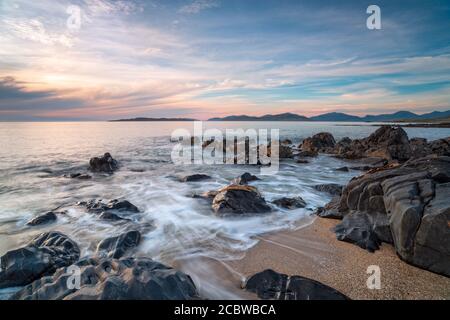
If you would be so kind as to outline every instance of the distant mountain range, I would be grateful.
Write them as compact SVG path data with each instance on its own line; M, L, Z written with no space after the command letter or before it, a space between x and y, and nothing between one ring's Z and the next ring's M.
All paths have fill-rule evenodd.
M240 116L229 116L221 118L212 118L207 121L317 121L348 122L382 122L399 121L428 120L450 117L450 110L447 111L436 111L429 113L420 115L407 111L401 111L391 114L367 115L363 117L355 116L343 113L333 112L307 118L307 117L291 113L286 113L274 115L266 115L258 117L256 116L248 116L244 115Z
M234 115L221 118L218 117L209 119L208 121L319 121L342 122L396 122L420 120L444 119L450 117L450 110L446 111L435 111L421 115L408 111L401 111L390 114L368 115L361 117L337 112L327 113L309 118L304 116L292 113L286 113L271 115L256 116L240 115ZM150 118L140 117L138 118L128 119L110 120L114 122L122 122L169 121L196 121L196 119L186 118Z

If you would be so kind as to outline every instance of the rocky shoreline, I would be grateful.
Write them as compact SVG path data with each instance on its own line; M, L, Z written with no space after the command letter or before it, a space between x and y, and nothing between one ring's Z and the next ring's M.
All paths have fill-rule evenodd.
M326 184L313 186L317 190L334 196L330 203L315 212L319 217L343 220L334 228L337 239L355 244L372 252L379 249L382 243L393 245L399 257L405 262L444 276L450 277L450 201L446 195L450 194L450 138L429 142L422 139L410 139L400 127L383 126L367 138L356 140L345 138L337 142L330 133L320 133L306 139L298 146L292 146L292 141L284 141L280 145L280 159L295 159L299 164L321 153L349 161L349 167L336 168L341 171L358 170L367 172L353 179L345 186ZM111 223L123 223L125 232L100 241L95 252L91 256L81 257L78 245L65 234L55 231L40 234L23 247L8 252L0 258L0 288L22 287L10 298L19 299L202 299L190 276L146 257L138 257L134 254L141 241L142 233L152 231L152 224L140 224L140 209L125 199L107 201L92 199L74 204L95 218ZM300 197L282 197L269 202L252 183L260 178L245 172L222 188L193 196L209 203L213 214L224 219L252 215L262 215L280 208L288 210L303 208L308 204ZM261 270L247 280L243 290L256 293L263 299L349 299L346 295L328 286L299 274L281 274L271 270ZM91 179L93 174L111 175L120 168L120 163L106 152L103 156L92 158L87 171L65 174L69 179ZM29 228L52 224L65 214L63 207L35 217L27 223ZM71 267L79 271L80 279L79 289L67 285L70 274L66 270ZM179 178L180 183L199 183L211 177L200 173ZM350 161L363 159L367 165L354 167Z

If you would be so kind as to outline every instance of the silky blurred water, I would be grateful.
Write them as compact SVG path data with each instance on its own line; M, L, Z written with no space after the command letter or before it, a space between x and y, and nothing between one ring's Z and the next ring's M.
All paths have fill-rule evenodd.
M255 166L233 165L198 166L190 165L175 165L171 162L170 153L175 144L169 140L174 129L185 128L192 131L194 124L187 122L78 122L74 123L0 123L0 255L27 242L35 235L50 230L58 230L67 234L79 244L83 255L91 254L100 240L120 233L131 228L138 227L144 233L138 254L148 256L166 263L181 259L199 256L226 259L238 258L257 242L255 235L276 230L297 227L302 224L302 218L309 216L314 209L330 200L328 195L316 191L311 186L322 183L347 183L358 171L340 172L335 169L349 164L327 156L320 156L310 160L310 164L298 164L293 160L282 160L279 173L273 176L264 176L254 184L268 201L285 196L300 196L308 203L307 208L288 211L274 207L274 212L266 215L249 217L221 218L214 215L207 200L191 198L192 194L217 189L226 185L234 178L247 171L259 176L259 168ZM344 123L272 122L203 122L204 128L232 129L241 128L245 129L278 128L282 139L289 138L297 145L302 139L322 131L329 131L338 139L347 136L351 138L364 138L378 128L372 125L350 126ZM126 199L136 205L141 211L130 223L116 223L106 222L74 205L78 201L115 198ZM72 172L86 172L89 158L100 155L109 151L120 163L121 169L112 175L94 174L91 180L66 179L62 175ZM68 214L59 217L57 223L42 227L28 228L25 223L31 218L58 207L68 209ZM450 129L406 128L409 137L423 137L430 140L450 136ZM175 178L195 173L203 173L212 176L211 180L193 183L181 183Z

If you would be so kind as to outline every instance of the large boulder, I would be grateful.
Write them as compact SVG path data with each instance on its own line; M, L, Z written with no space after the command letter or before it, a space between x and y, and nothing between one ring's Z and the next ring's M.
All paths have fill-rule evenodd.
M94 172L97 172L112 173L118 169L118 162L114 159L113 158L110 153L106 153L103 155L104 156L91 158L89 162L89 169Z
M238 214L267 213L271 211L271 208L255 187L244 185L230 185L220 190L214 198L212 203L212 207L215 213L219 215Z
M354 178L344 189L338 205L337 210L345 219L336 229L338 237L342 240L351 241L370 250L377 249L372 245L361 245L362 238L377 242L376 240L393 243L399 256L407 262L434 272L450 276L450 198L448 197L450 188L450 157L429 156L422 158L409 160L402 165L390 166L371 170L362 176Z
M105 239L100 242L97 247L97 255L105 255L110 258L118 259L123 257L126 253L135 248L139 245L141 238L141 232L133 230L125 233L118 236Z
M80 285L78 289L75 285L68 286L68 283L75 284L71 282L71 274L64 268L59 269L53 276L45 277L36 281L17 292L11 299L16 300L184 300L199 299L198 293L190 276L147 258L125 258L121 260L105 258L92 258L77 262L72 268L78 267L80 272Z
M320 133L314 135L314 136L304 139L302 144L301 147L302 151L303 151L316 152L314 151L328 153L332 151L335 146L336 142L332 134L326 132L322 132Z
M79 259L80 251L76 243L63 234L58 232L48 232L40 235L35 238L26 246L15 250L10 251L0 258L0 288L23 286L28 284L44 276L51 275L59 268L71 265Z
M285 274L281 274L269 269L254 275L247 280L245 286L246 290L257 294L259 298L263 299L282 300L348 300L349 298L336 290L317 281L300 276L289 276Z
M408 137L405 131L400 127L388 126L384 125L378 129L367 138L352 140L346 139L345 141L341 140L333 151L335 153L340 157L348 159L358 159L368 157L372 157L384 159L391 161L395 160L402 162L407 160L412 156L412 152Z

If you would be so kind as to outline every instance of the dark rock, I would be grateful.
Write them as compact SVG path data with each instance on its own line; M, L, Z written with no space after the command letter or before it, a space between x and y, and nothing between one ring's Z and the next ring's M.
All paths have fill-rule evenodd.
M86 180L93 178L91 176L87 174L77 173L71 173L69 174L64 175L64 177L73 179Z
M368 157L376 157L389 160L390 161L395 160L403 162L409 159L412 155L411 148L407 134L401 127L387 126L382 126L367 138L352 140L349 145L348 140L338 146L333 152L346 159L358 159Z
M310 162L308 160L300 159L299 158L296 162L296 163L303 164L307 164Z
M101 213L99 217L100 219L110 221L114 221L129 220L127 219L122 217L114 213L108 211L104 211L106 212Z
M357 213L353 214L347 215L343 218L342 222L335 227L335 232L338 240L344 241L356 244L362 248L372 252L379 249L381 242L372 228L372 224L370 219L367 214L363 213Z
M318 156L318 152L313 150L314 151L302 151L304 150L300 151L297 155L300 157L314 157Z
M343 217L342 213L339 211L339 207L340 197L336 196L324 207L320 207L316 210L315 214L323 218L336 219L342 219Z
M80 251L76 243L63 234L58 232L48 232L40 235L33 239L27 246L7 252L0 260L0 288L23 286L28 284L44 276L51 275L59 268L71 265L79 259Z
M141 239L141 235L139 231L130 231L119 236L115 237L108 238L100 242L97 247L97 254L106 253L107 257L111 258L118 259L122 257L129 251L135 248L139 245Z
M97 213L99 214L108 211L126 212L133 213L139 213L139 209L133 204L126 200L120 200L116 199L105 203L101 200L92 200L86 203L80 203L80 205L86 206L87 210L92 213Z
M239 177L234 179L232 182L232 184L242 185L246 185L250 182L260 180L259 178L254 175L249 174L251 173L246 172Z
M349 172L349 168L347 167L341 167L334 170L344 172Z
M342 194L343 186L338 184L322 184L318 185L315 185L314 188L319 191L322 192L326 192L332 195L338 195L340 196Z
M181 182L195 182L207 180L212 178L211 177L207 175L203 174L196 174L192 175L186 176L180 179Z
M364 171L368 171L372 169L374 169L374 167L370 166L356 166L348 168L351 170Z
M296 197L292 198L282 197L284 198L277 199L272 202L273 203L278 206L283 208L290 209L302 208L306 207L306 202L300 197Z
M248 279L245 285L246 290L257 294L259 298L264 299L289 300L350 300L346 296L334 289L314 280L299 276L290 276L278 273L269 269L254 275Z
M292 158L293 157L293 153L291 148L289 146L283 145L279 145L279 158L282 159Z
M89 166L90 170L96 172L112 173L118 169L118 163L115 159L114 160L110 154L110 153L106 153L101 157L95 157L90 159Z
M235 214L265 213L271 211L271 207L266 202L255 187L240 185L231 185L220 190L213 200L212 207L216 214L220 215Z
M372 169L362 176L352 179L344 189L339 203L338 210L349 221L337 229L340 238L364 243L360 246L376 248L376 246L366 244L370 240L376 243L373 233L379 241L393 243L397 253L404 261L431 271L449 276L450 272L449 264L450 258L450 229L448 225L450 210L449 186L450 180L450 158L443 156L430 156L417 159L413 158L402 165L390 165L380 168ZM358 228L353 232L355 224Z
M35 218L34 218L28 222L27 221L27 225L32 226L36 226L46 224L53 222L57 220L57 217L55 213L53 212L48 212L44 214Z
M322 132L315 135L314 136L303 140L303 142L301 146L302 151L317 152L321 152L328 153L332 151L335 146L336 143L334 138L332 134L326 132Z
M123 258L119 260L107 258L91 258L79 262L74 265L80 268L80 289L71 288L66 284L70 280L65 267L61 268L52 276L40 279L22 289L12 296L12 300L142 300L186 300L199 299L198 293L190 276L147 258Z
M282 141L281 144L284 145L292 145L292 141L290 139L286 139Z

